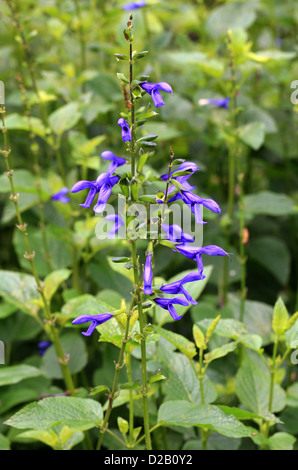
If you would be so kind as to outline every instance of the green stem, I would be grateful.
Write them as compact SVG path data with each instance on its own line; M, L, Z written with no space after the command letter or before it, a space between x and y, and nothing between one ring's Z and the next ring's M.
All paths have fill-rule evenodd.
M100 429L100 434L97 445L96 450L100 450L105 432L107 431L109 419L113 406L113 402L117 395L116 392L119 376L120 370L123 364L123 360L127 341L128 341L130 323L130 319L131 315L134 298L134 296L131 303L130 310L127 316L126 327L124 336L122 339L122 343L119 355L118 361L115 365L115 371L113 383L111 391L109 395L109 402L107 410L105 414L104 420L102 425Z
M140 295L139 276L138 263L136 249L136 242L132 240L131 244L132 256L132 261L134 273L134 278L135 290L137 297L137 301L136 299L138 309L141 339L141 356L142 378L143 411L144 415L144 426L146 447L147 451L152 449L151 442L149 427L149 418L148 395L147 379L146 364L146 341L144 316L143 312L141 294Z
M84 72L86 69L87 64L86 53L86 43L84 35L84 31L79 3L78 0L74 0L76 12L76 15L79 22L79 30L80 52L80 73ZM82 84L82 92L85 93L86 89L86 87L85 80Z
M2 129L4 144L4 148L1 152L4 158L6 169L7 170L6 174L9 178L11 190L11 196L10 198L14 204L18 224L17 227L22 233L26 249L25 257L28 261L39 292L43 303L43 309L45 320L48 326L50 339L54 344L60 366L66 387L73 396L75 395L75 389L71 375L67 363L67 359L63 351L57 329L55 328L49 304L44 292L44 284L40 281L34 261L35 252L31 250L30 244L28 239L28 235L26 230L27 226L23 221L18 203L19 196L16 192L13 179L13 172L11 169L9 162L9 158L10 150L8 150L7 131L5 125L4 114L5 116L5 108L1 107L1 113ZM45 330L47 332L46 327Z
M129 443L131 447L133 444L133 440L134 420L134 405L133 394L133 390L129 390ZM128 382L131 383L132 381L131 359L131 353L127 351L126 356L126 362L127 374Z

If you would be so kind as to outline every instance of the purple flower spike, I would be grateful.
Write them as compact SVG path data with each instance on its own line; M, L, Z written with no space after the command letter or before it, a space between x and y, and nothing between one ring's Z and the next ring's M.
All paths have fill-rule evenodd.
M163 106L165 104L163 100L159 90L164 91L168 93L173 93L172 87L167 83L166 82L152 83L145 82L140 85L145 91L151 95L154 104L156 108L159 107Z
M120 227L124 225L124 222L122 218L116 214L111 214L105 217L105 220L115 222L115 223L108 235L108 238L111 239L115 238L116 233L119 231Z
M150 252L146 257L146 260L144 268L143 279L144 286L143 290L144 294L149 295L153 294L152 285L153 278L152 263L152 256Z
M91 336L97 326L107 321L113 317L113 314L109 313L102 313L104 314L88 315L84 315L80 316L74 320L73 319L72 324L80 324L85 323L91 321L91 324L86 332L81 333L85 336Z
M146 7L146 2L144 1L136 1L138 2L133 2L122 6L122 8L124 11L128 11L144 7L145 5Z
M183 232L181 227L177 224L170 225L166 224L162 224L161 226L164 231L167 235L167 239L173 242L178 243L192 243L194 242L194 238L190 235L186 233Z
M203 265L201 255L202 254L221 256L225 256L225 255L229 256L229 254L219 247L215 245L209 245L204 247L200 247L188 246L185 245L181 246L179 245L175 247L177 251L190 259L198 261L197 262L199 275L203 275Z
M174 320L179 320L181 319L183 315L179 316L173 305L173 304L177 304L185 306L189 305L189 304L185 299L179 298L177 298L179 297L171 299L157 298L154 299L154 302L162 308L168 310L170 314Z
M122 138L124 143L128 141L131 141L131 132L129 127L127 123L124 118L120 118L118 121L118 125L121 127L122 131Z
M81 207L88 208L90 207L97 193L99 193L98 200L97 204L94 206L93 210L98 213L102 213L109 198L113 187L119 180L119 176L112 176L108 173L103 173L94 181L87 181L83 180L76 183L72 188L71 192L75 193L81 191L85 189L90 189L84 204L80 204Z
M65 195L69 193L69 189L66 187L64 187L58 192L52 195L51 198L52 200L59 201L65 204L69 202L70 200L71 199L65 196Z
M126 159L122 158L123 157L118 157L111 151L105 151L101 153L101 158L103 158L105 160L111 160L111 164L109 165L108 172L111 176L113 174L117 167L124 165L126 163Z
M193 305L197 305L197 301L193 299L189 293L187 292L183 286L184 284L195 281L204 279L205 277L204 275L197 273L191 273L187 275L182 279L166 285L164 285L159 289L163 292L169 294L183 294L188 302Z
M200 99L199 101L199 105L202 106L211 104L220 107L224 107L222 108L228 109L230 98L225 97L227 98L217 99Z

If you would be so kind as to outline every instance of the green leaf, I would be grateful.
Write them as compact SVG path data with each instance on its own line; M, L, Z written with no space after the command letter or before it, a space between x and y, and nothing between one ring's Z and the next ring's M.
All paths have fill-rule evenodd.
M8 438L2 434L0 434L0 451L5 450L10 450L10 442Z
M79 105L75 102L71 102L59 108L52 113L49 117L49 123L54 133L60 136L66 131L72 128L77 124L81 117L81 113L78 111Z
M284 194L276 193L268 191L262 191L262 192L251 194L244 197L244 208L247 218L257 215L284 216L293 214L297 213L297 209L295 206L294 202L291 198Z
M274 306L273 313L273 317L272 326L275 333L279 336L280 336L286 331L289 318L289 315L286 307L281 297L279 297Z
M253 356L246 356L241 365L236 376L236 392L242 404L249 408L253 412L260 414L268 411L269 401L270 377L268 370L264 368L259 361L258 357L253 352ZM284 390L275 382L273 392L272 413L277 412L282 410L285 406L286 402L286 398Z
M173 345L189 359L192 359L197 353L196 349L195 344L183 336L173 332L164 329L158 326L154 326L155 332L156 332L162 336Z
M112 318L107 322L103 323L96 328L99 333L100 333L99 342L106 342L111 343L121 349L122 343L122 339L125 333L121 329L116 319L117 318ZM135 347L140 345L132 339L130 339L126 344L126 351L131 352ZM130 337L133 338L134 334L138 331L137 323L135 323L130 333Z
M62 312L61 316L69 317L70 319L75 318L81 315L91 315L100 314L104 313L111 312L115 309L96 297L90 294L85 294L74 298L68 301L62 308L61 312Z
M220 319L217 324L214 333L220 336L237 340L242 334L247 332L246 328L244 324L238 321L233 319L228 318L226 319ZM209 330L207 329L213 324L214 320L206 319L199 322L199 325L205 329Z
M251 240L247 249L249 257L268 270L279 282L283 286L287 285L290 273L291 257L289 250L285 242L281 239L270 236L265 236L257 238ZM272 256L273 252L275 256Z
M209 353L204 355L204 361L209 364L212 361L225 356L236 349L238 342L232 342L225 344L217 348L216 348Z
M225 411L214 405L196 405L183 400L171 401L162 404L158 413L158 423L162 425L171 426L175 426L190 427L195 426L201 428L206 428L212 431L216 431L221 434L226 436L235 438L242 437L246 437L250 436L250 430L244 425L234 416L225 412Z
M49 300L51 300L51 299L60 285L62 283L70 277L71 271L68 269L61 269L63 270L58 270L51 273L47 276L44 280L45 285L44 292L45 297Z
M217 38L221 36L226 35L229 29L243 28L244 29L248 28L256 19L256 11L258 3L254 1L249 1L243 2L238 1L224 4L212 10L211 14L208 17L206 24L207 31L212 37Z
M7 116L5 120L5 125L8 130L23 130L28 132L32 132L40 137L45 138L46 130L41 120L38 118L30 116L30 123L27 116L22 116L18 114L14 113Z
M238 134L241 140L249 146L255 150L257 150L261 147L264 142L265 136L265 124L259 120L255 122L249 123L245 125L238 128Z
M272 450L293 450L294 443L296 442L296 438L293 436L287 433L283 432L278 432L268 438L268 445L271 451Z
M142 58L146 56L147 55L149 51L140 51L142 52L133 53L133 60L137 60Z
M180 353L175 353L159 343L158 352L158 357L163 365L163 372L167 378L164 382L164 389L166 396L166 400L185 400L192 403L201 404L202 401L200 389L200 384L198 379L186 356L185 356ZM203 384L205 403L210 403L216 400L217 394L215 387L206 374L203 380Z
M61 336L60 340L61 342L62 348L66 356L69 356L68 364L71 374L79 373L86 365L88 360L88 356L86 348L86 343L83 339L82 336L78 335L74 332L68 332ZM58 379L62 379L63 377L59 362L58 363L57 354L53 344L51 347L47 349L42 359L42 367L45 373L48 377Z
M11 303L21 310L28 314L35 315L40 308L33 302L40 298L40 296L36 289L36 282L33 276L21 273L9 271L0 270L0 295L4 297L7 302Z
M18 435L18 440L21 439L34 439L40 441L56 450L70 450L79 443L84 440L84 434L80 431L76 431L71 429L66 426L58 425L49 430L36 430L26 431Z
M103 416L102 406L94 400L88 398L66 397L50 397L27 405L8 419L4 424L20 429L46 430L55 425L62 424L69 427L71 430L82 431L101 425Z
M21 365L8 366L0 368L0 386L15 384L23 380L34 377L39 376L44 374L43 371L32 366L20 364Z
M199 349L204 349L208 346L206 346L205 337L203 333L200 329L195 323L193 326L193 337L195 341L196 347Z
M129 81L127 77L122 73L117 73L117 78L126 84L129 84Z

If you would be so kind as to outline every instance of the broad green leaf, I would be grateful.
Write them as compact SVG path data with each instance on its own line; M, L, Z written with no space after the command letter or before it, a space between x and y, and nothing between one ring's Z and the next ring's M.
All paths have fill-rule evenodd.
M70 129L76 125L81 118L81 114L78 109L79 109L78 103L72 102L62 106L53 112L49 117L49 123L54 133L60 136L66 131Z
M55 450L70 450L84 439L84 434L80 431L76 431L69 428L66 426L58 425L48 430L36 430L26 431L18 435L18 439L33 439L38 440L51 447Z
M247 332L245 325L237 320L226 318L228 319L220 319L217 324L215 329L214 334L228 338L236 340L243 334ZM214 320L206 319L199 322L199 325L205 329L208 329L212 324Z
M263 122L257 121L245 125L238 128L238 134L241 140L249 146L255 150L257 150L261 147L264 142L265 136L265 125Z
M20 364L21 365L6 366L0 368L0 386L15 384L23 380L34 377L38 376L43 375L43 371L32 366Z
M176 401L169 401L161 405L158 414L158 423L167 426L174 426L191 427L195 426L201 428L206 428L212 431L215 431L226 436L235 438L242 437L250 437L250 430L234 416L225 412L225 411L214 405L196 405L183 400L178 400Z
M288 321L289 319L289 315L286 307L281 297L279 297L274 306L273 313L273 317L272 326L275 333L279 336L280 336L284 333L287 328Z
M158 326L154 326L154 330L172 344L189 359L192 359L197 353L196 349L195 344L183 336L178 334L162 328Z
M293 447L296 441L295 437L287 433L283 432L278 432L268 438L268 445L271 451L272 450L293 450Z
M88 356L86 348L86 343L81 335L79 335L74 332L68 332L61 336L60 339L63 350L66 356L69 356L68 364L71 374L79 373L86 365L88 360ZM47 377L58 379L63 378L62 372L57 357L56 351L53 344L51 347L47 349L42 359L42 367Z
M95 329L100 333L99 342L106 342L111 343L121 349L122 343L122 339L124 336L124 331L122 331L115 317L110 319L110 320L100 325ZM126 344L126 351L131 352L135 347L139 346L138 342L134 340L134 334L138 332L138 328L137 323L135 323L130 333L130 340Z
M71 430L82 431L92 428L101 424L103 416L102 406L93 399L72 397L49 397L27 405L8 419L4 424L20 429L46 430L55 425L62 424L70 428Z
M58 270L51 273L44 279L45 286L44 289L44 293L45 297L49 300L51 300L51 299L62 282L63 282L68 279L71 273L72 272L68 269L61 269L63 270Z
M7 302L11 303L21 310L28 314L35 315L39 309L39 308L34 302L39 299L40 295L36 289L36 282L33 276L27 274L9 271L0 270L0 294Z
M30 116L30 126L29 121L27 117L14 113L7 116L5 120L5 124L8 130L23 130L29 132L33 131L37 135L40 137L45 138L46 134L46 130L41 120L38 118Z
M251 240L247 249L249 257L268 270L280 283L283 286L287 285L290 273L291 258L289 250L284 241L278 238L267 236L256 238Z
M213 362L212 361L225 356L236 349L238 342L234 341L223 345L217 348L206 354L205 353L204 360L207 363Z
M96 297L90 294L84 294L68 301L62 308L61 312L61 316L67 317L71 319L83 315L91 315L100 314L104 313L111 312L115 309Z
M248 28L256 19L256 10L259 2L249 1L244 2L236 1L237 2L226 3L215 8L208 17L206 24L207 31L212 37L217 38L221 36L226 35L229 29L243 28L244 29Z
M265 303L256 301L246 300L244 308L244 323L247 329L249 334L255 334L259 335L262 339L263 347L272 342L273 331L272 328L272 319L273 311L272 306ZM230 305L234 312L235 316L239 316L240 306L240 299L232 294L230 297Z
M2 434L0 434L0 451L5 450L10 450L10 442L8 438Z
M252 411L258 414L268 412L269 400L270 376L268 370L262 367L254 353L253 357L246 356L241 365L236 376L236 392L243 405L247 406ZM273 393L272 412L277 412L282 410L285 406L286 402L286 398L284 390L279 385L275 383Z
M164 382L164 389L167 400L186 400L193 403L200 404L202 402L200 390L200 383L193 369L190 365L189 361L185 356L180 353L176 353L166 348L160 344L158 348L158 357L161 361L163 365L161 368L163 373L167 378ZM204 395L206 404L215 401L217 394L215 387L206 375L204 376L203 383Z
M292 327L285 332L285 342L287 347L298 349L298 323L297 319L296 321ZM294 363L297 363L297 355L294 351L293 353L293 357Z
M296 208L293 200L288 196L284 194L276 193L268 191L262 191L262 192L251 194L244 197L244 209L247 217L251 217L257 215L284 216L293 214L297 213L297 208Z

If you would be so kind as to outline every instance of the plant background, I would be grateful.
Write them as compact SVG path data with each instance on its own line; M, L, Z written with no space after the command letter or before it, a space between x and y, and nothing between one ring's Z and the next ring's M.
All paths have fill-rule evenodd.
M297 47L298 8L294 1L170 1L147 1L148 7L134 11L134 46L138 51L150 50L145 59L136 63L136 72L150 76L152 82L166 81L172 85L174 92L156 118L146 123L146 133L158 134L158 145L147 169L153 176L167 172L169 146L173 147L176 157L194 161L202 171L192 178L201 193L216 200L222 209L221 217L205 212L204 244L224 245L228 187L229 111L213 106L199 106L199 99L225 97L231 92L231 73L227 48L227 30L233 30L238 95L240 138L245 163L244 196L246 239L245 245L247 294L244 321L249 332L260 336L267 354L272 354L272 309L278 297L282 297L290 313L298 310L297 276L298 268L297 166L297 106L291 102L291 83L298 78ZM71 196L73 202L68 205L53 202L49 197L63 186L70 187L85 175L94 180L104 167L99 157L101 152L109 147L116 155L124 153L116 122L124 108L123 90L117 76L123 63L115 61L114 53L127 53L123 33L129 14L121 10L122 2L54 0L22 1L18 8L18 15L30 52L29 62L24 53L21 34L14 26L6 3L1 2L0 61L0 78L5 84L7 116L6 120L12 152L15 183L20 196L20 207L26 221L39 276L43 278L48 272L39 220L39 194L35 182L41 185L43 209L53 270L69 270L75 257L79 276L71 280L66 271L63 285L52 299L52 311L66 314L72 306L71 300L88 292L90 306L94 297L118 309L122 298L130 299L130 274L108 260L126 253L122 241L110 244L97 241L94 230L97 220L90 211L88 216L79 209L80 195ZM44 337L41 328L27 312L25 306L30 287L22 277L8 273L29 272L21 233L15 227L14 207L9 199L10 189L6 175L1 175L0 181L1 244L0 295L0 339L6 344L6 366L27 364L45 371L44 377L21 377L16 386L9 383L3 385L0 397L0 412L4 421L21 406L45 393L61 391L60 373L50 351L42 358L37 355L37 342ZM241 266L238 255L239 235L239 212L237 186L229 251L233 253L229 269L229 301L221 310L218 301L223 270L221 257L205 260L214 267L197 306L191 308L182 320L174 324L164 315L159 318L159 323L191 340L193 323L213 318L219 313L225 318L239 319ZM90 386L112 382L114 373L112 362L117 354L116 346L96 340L86 342L66 323L63 341L72 352L72 371L81 385ZM236 405L244 398L234 384L238 368L236 356L230 355L217 361L210 371L210 378L217 384L218 403ZM283 423L277 424L279 432L297 435L298 390L295 384L297 369L288 362L278 380L284 389L291 388L278 412ZM156 275L168 279L193 265L161 245L155 258ZM37 446L36 442L18 440L15 431L0 423L1 446ZM189 429L185 434L173 431L168 436L168 448L191 448L194 436ZM219 436L214 439L214 448L254 448L254 443ZM175 388L179 380L173 372L165 393L168 399L181 396ZM30 65L34 70L42 103L38 104L30 75ZM38 148L41 173L37 175L34 152ZM65 179L56 163L57 147L60 153ZM138 378L139 362L135 353L133 375ZM47 110L50 133L45 128L43 109ZM20 74L24 80L25 94L20 85ZM221 345L222 338L216 337L214 345ZM31 126L26 115L26 108L31 116ZM106 446L115 446L107 437Z

